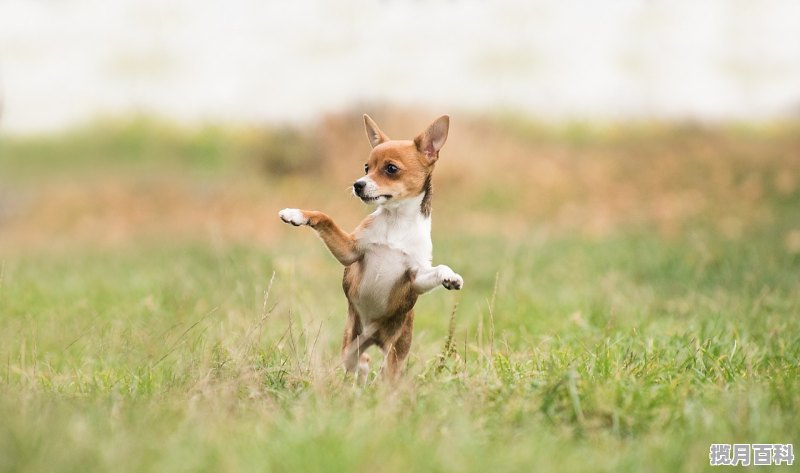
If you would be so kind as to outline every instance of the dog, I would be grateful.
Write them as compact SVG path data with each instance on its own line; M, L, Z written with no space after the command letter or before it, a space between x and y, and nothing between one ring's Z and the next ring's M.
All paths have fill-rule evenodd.
M345 232L327 215L321 212L287 208L278 213L282 221L295 226L307 225L314 229L336 259L345 267L342 286L348 302L348 316L342 344L342 361L346 371L366 380L369 373L369 357L364 351L376 344L384 354L383 375L393 380L398 377L411 346L415 304L418 296L441 286L449 290L460 290L464 284L461 276L445 265L432 266L431 216L432 174L449 131L449 117L445 115L437 119L413 140L391 140L366 113L364 119L368 139L372 149L364 167L365 175L352 184L352 193L365 203L376 205L376 210L364 219L352 233Z

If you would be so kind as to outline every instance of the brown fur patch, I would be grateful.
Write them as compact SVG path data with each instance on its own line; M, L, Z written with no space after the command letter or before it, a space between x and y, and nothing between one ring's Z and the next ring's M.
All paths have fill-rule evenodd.
M363 332L363 327L360 318L352 304L348 304L348 316L343 337L342 349L345 350L349 343L355 339L359 335Z
M343 290L349 301L350 300L358 295L358 283L361 278L361 267L358 262L344 267L343 279L342 284Z
M418 196L424 191L425 182L433 168L428 165L426 159L418 150L412 141L389 141L378 145L372 150L368 162L368 177L372 179L379 188L377 195L391 195L393 199L400 199ZM398 172L394 174L389 174L386 167L392 164L398 168Z
M339 262L346 266L361 258L361 254L357 250L354 237L340 228L327 214L317 211L312 211L302 210L303 215L308 221L309 226L315 229L320 237L333 255Z
M423 216L429 217L431 213L431 205L433 191L432 186L431 178L431 174L428 174L424 183L423 187L423 191L424 195L420 206L420 210Z

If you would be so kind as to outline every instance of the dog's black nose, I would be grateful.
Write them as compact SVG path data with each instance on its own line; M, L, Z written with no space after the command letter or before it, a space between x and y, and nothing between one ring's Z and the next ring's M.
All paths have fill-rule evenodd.
M354 181L353 187L356 193L360 195L366 185L366 182L358 180L360 181Z

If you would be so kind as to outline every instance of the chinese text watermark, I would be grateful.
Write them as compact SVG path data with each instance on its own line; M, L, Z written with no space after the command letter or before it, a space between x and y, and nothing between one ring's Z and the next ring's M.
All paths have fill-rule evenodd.
M709 460L711 466L718 466L727 465L731 466L792 465L794 460L793 449L793 444L711 444L709 451Z

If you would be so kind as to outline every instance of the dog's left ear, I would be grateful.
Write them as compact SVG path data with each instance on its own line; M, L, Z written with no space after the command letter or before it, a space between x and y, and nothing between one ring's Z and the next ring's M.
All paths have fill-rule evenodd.
M435 120L429 127L413 140L418 150L427 158L428 164L433 164L438 158L439 151L443 146L448 136L449 124L449 116L445 115Z

